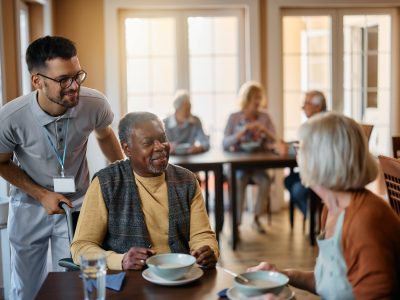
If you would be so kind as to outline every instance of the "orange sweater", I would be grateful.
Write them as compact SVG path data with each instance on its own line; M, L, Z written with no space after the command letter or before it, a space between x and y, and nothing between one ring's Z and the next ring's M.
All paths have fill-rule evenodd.
M347 267L347 277L353 289L353 293L356 299L400 299L400 219L385 201L371 192L365 189L353 193L352 199L350 205L346 208L342 234L342 241L343 253ZM326 224L327 210L324 206L322 217L322 229Z

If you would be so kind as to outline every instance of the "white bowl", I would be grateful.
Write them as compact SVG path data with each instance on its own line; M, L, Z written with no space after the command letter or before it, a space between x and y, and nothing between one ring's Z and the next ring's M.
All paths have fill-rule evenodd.
M279 294L284 287L289 281L289 278L285 275L281 273L272 271L258 271L254 272L248 272L240 274L242 276L248 279L250 282L243 282L240 278L236 277L234 279L234 283L239 292L247 296L255 296L267 293Z
M174 150L176 154L187 154L188 150L191 148L192 144L188 143L184 143L176 145Z
M192 267L196 261L196 257L186 254L170 253L168 254L163 254L155 255L147 259L146 262L147 265L153 273L162 278L168 280L177 280L183 277Z
M260 142L244 142L246 143L241 143L240 146L241 150L248 152L250 152L258 150L260 148L261 144Z

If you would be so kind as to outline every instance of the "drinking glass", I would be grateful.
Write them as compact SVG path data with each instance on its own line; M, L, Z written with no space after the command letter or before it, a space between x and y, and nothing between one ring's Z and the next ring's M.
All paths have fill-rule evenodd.
M80 256L80 262L81 274L83 282L84 292L84 300L105 300L106 274L106 257L104 252L97 251L99 252L91 252L85 253Z

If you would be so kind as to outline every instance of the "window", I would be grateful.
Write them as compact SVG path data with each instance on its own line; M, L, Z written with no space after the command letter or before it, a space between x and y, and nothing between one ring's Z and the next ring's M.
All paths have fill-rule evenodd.
M309 90L321 90L326 96L328 103L331 98L332 86L331 74L332 70L331 63L332 59L331 46L331 16L283 16L283 64L284 76L283 85L284 107L284 118L285 122L284 133L284 140L297 140L297 131L301 123L306 119L302 112L302 107L304 100L304 93Z
M122 104L122 112L144 110L151 111L163 118L173 112L173 96L177 88L190 90L192 103L192 113L201 119L206 132L211 134L211 143L216 146L220 146L224 128L230 112L240 109L236 100L239 87L245 79L244 72L243 13L241 9L233 10L194 11L126 12L122 15L125 70L126 102Z
M390 153L391 142L390 135L390 111L391 85L391 44L391 15L374 15L343 15L343 27L344 41L343 48L344 70L343 74L344 78L343 82L344 98L344 113L364 123L373 124L374 126L371 137L371 141L370 145L375 153Z
M304 92L315 89L320 90L327 96L328 108L342 112L360 122L374 125L370 141L370 150L376 154L381 153L386 154L390 153L390 100L392 96L391 88L391 28L392 24L390 12L382 10L378 13L336 9L322 9L312 12L307 16L307 10L288 9L282 18L283 40L283 93L284 137L288 140L296 139L299 126L305 118L302 114L301 107L304 99ZM340 28L335 33L333 28Z

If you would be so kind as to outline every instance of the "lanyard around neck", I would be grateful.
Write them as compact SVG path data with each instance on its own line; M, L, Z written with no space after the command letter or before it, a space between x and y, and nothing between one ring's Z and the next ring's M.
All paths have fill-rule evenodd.
M49 142L52 148L52 149L56 156L57 160L59 163L61 167L61 176L63 177L65 176L64 169L65 161L67 150L67 139L68 135L69 123L70 119L68 117L67 122L66 129L64 137L64 147L63 156L61 157L58 152L56 147L51 138L48 129L45 127L43 127Z

